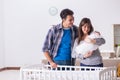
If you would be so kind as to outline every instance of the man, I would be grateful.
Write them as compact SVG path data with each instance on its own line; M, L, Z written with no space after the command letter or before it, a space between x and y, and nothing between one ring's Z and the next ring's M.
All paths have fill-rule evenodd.
M71 57L71 51L74 44L74 42L77 36L78 29L74 24L73 26L74 20L73 14L74 14L72 10L68 9L63 9L60 14L61 20L62 18L62 23L55 25L50 29L49 30L44 43L43 50L44 54L48 61L50 65L54 68L56 68L58 64L59 65L72 65L73 63L73 61Z

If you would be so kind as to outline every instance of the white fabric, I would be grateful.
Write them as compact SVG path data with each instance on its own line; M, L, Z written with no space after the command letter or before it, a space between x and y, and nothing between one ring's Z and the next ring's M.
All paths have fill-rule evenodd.
M78 45L75 49L75 52L78 54L84 54L90 51L96 50L99 46L94 44L83 41L83 42ZM87 37L91 39L97 38L101 38L101 37L98 33L94 32L92 33Z

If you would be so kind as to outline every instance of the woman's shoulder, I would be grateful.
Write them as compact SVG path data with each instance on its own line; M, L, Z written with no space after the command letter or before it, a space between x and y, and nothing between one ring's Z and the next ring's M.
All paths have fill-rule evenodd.
M80 44L86 42L83 40L82 39L79 43L78 40L80 39L76 38L75 40L75 44L79 45Z
M75 42L78 42L78 38L77 39L76 37Z

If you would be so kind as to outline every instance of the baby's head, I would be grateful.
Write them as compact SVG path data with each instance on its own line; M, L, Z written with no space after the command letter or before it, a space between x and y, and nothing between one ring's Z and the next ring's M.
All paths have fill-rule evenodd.
M93 32L87 37L94 39L92 38L101 38L101 35L97 34L99 33Z

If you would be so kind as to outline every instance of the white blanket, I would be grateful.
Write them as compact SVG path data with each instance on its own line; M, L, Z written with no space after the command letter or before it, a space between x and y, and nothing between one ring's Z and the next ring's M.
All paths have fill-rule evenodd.
M94 44L83 41L83 43L80 43L75 49L76 53L79 54L84 54L90 51L96 50L99 46ZM91 39L97 38L101 38L101 37L98 33L94 32L92 33L87 37Z

